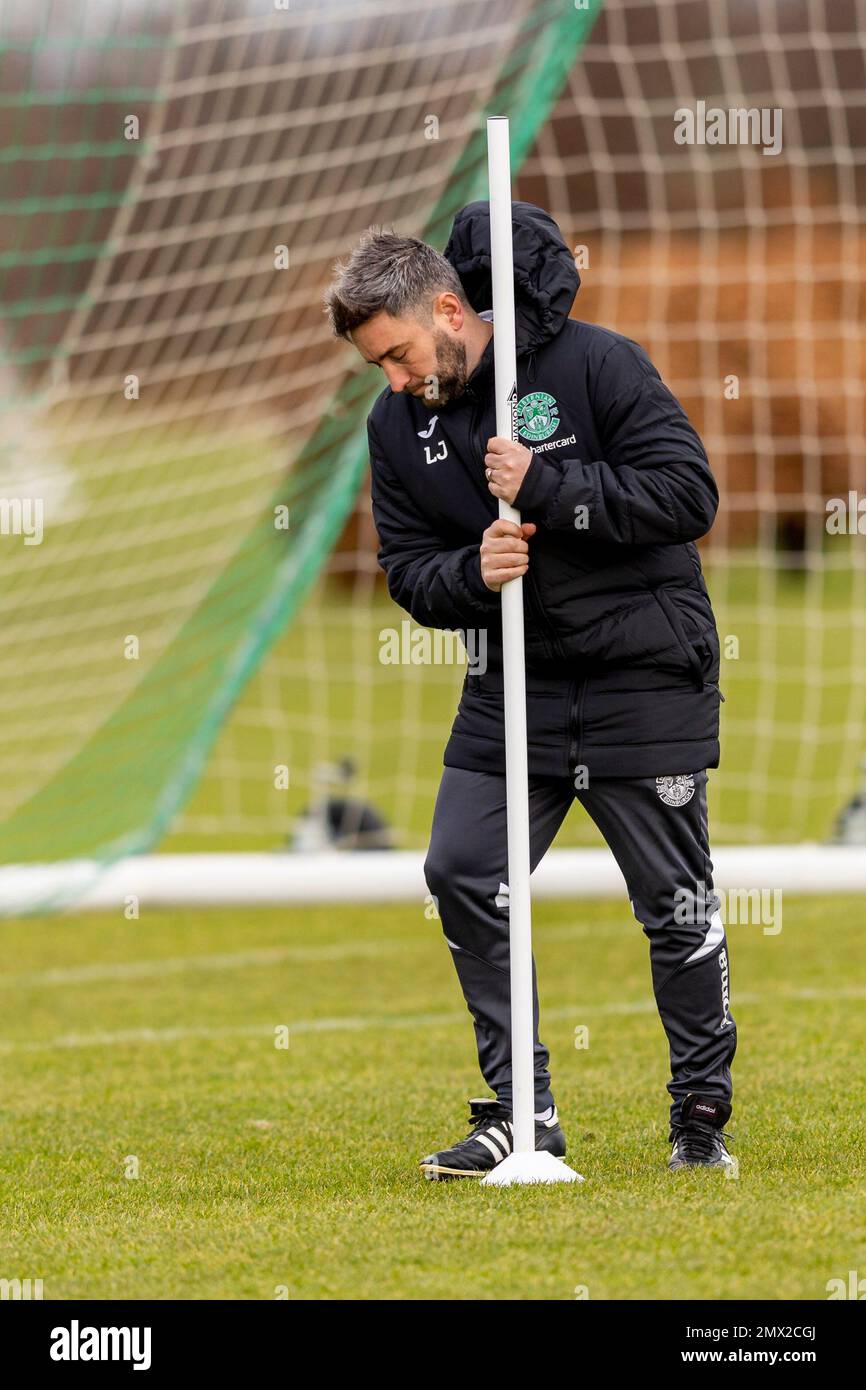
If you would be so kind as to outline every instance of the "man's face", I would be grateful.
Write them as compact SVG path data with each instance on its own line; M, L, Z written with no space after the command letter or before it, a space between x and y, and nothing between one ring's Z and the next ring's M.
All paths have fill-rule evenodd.
M463 394L467 381L466 347L461 334L464 316L452 313L453 305L447 303L444 310L439 307L442 300L452 300L460 309L460 302L455 295L442 295L434 302L432 320L428 326L412 316L394 317L382 312L352 332L351 340L366 361L382 368L393 391L411 393L432 411Z

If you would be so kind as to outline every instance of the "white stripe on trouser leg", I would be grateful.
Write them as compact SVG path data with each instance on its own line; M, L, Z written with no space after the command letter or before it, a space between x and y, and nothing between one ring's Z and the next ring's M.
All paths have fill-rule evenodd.
M703 958L711 953L719 947L724 939L724 927L718 910L710 920L710 925L703 944L694 951L686 960L685 964L692 963Z

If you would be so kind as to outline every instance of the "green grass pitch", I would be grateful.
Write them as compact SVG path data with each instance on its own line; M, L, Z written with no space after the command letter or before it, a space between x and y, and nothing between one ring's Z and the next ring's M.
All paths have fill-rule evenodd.
M773 937L752 926L730 927L734 1011L740 1030L732 1145L740 1175L666 1172L666 1047L650 993L647 944L625 903L535 904L535 927L545 1035L572 1162L587 1180L570 1188L498 1190L423 1182L416 1159L462 1133L465 1097L481 1093L469 1019L436 923L418 906L147 913L138 922L91 916L0 923L3 969L0 1277L42 1279L45 1298L573 1299L585 1290L590 1299L825 1299L828 1280L866 1273L866 1170L864 1122L866 964L860 899L786 898L783 930ZM573 1046L578 1026L589 1027L589 1047ZM289 1047L274 1045L281 1027L289 1028Z

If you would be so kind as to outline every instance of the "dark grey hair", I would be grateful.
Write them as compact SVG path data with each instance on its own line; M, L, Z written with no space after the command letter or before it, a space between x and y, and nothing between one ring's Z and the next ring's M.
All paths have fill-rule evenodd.
M347 260L335 266L335 275L325 297L325 307L334 337L344 337L382 311L396 318L410 313L426 322L431 318L431 300L438 292L451 291L468 307L465 291L453 266L434 248L415 238L405 237L380 227L369 227Z

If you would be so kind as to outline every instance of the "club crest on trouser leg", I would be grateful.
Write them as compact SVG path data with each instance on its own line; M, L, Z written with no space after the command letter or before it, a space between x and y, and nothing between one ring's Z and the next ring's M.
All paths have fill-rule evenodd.
M664 803L673 807L679 807L690 801L695 792L694 776L690 774L656 777L656 788L659 796Z

